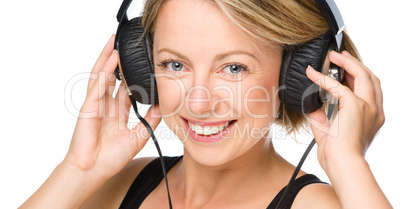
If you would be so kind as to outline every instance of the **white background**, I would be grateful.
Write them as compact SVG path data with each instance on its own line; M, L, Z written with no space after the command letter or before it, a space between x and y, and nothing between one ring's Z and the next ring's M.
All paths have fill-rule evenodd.
M117 27L115 16L120 5L121 0L74 0L62 1L40 0L33 1L24 0L20 1L0 1L0 66L1 70L0 95L0 208L16 208L26 200L46 179L55 167L65 157L75 125L77 112L84 100L88 75L97 57L105 44ZM400 128L400 105L401 61L401 4L396 0L336 0L350 34L360 51L365 63L382 81L386 122L367 153L367 159L381 187L395 208L402 208L400 197L401 179L402 174L400 166L402 158ZM284 139L283 134L278 131L274 140L278 151L292 163L297 163L307 145L297 144L290 138ZM157 134L164 155L179 155L183 152L179 141L168 132L166 126L160 126ZM302 169L317 175L324 180L328 180L317 161L314 149ZM138 156L156 156L154 145L150 142ZM142 108L140 112L145 113L148 108Z

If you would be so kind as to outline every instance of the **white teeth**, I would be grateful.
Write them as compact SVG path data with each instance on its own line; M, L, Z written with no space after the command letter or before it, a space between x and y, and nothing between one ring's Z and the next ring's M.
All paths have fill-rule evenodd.
M195 133L205 135L210 135L215 134L220 132L224 129L228 127L229 123L230 122L226 122L224 125L218 126L206 126L202 127L198 125L193 124L189 122L188 121L189 126Z

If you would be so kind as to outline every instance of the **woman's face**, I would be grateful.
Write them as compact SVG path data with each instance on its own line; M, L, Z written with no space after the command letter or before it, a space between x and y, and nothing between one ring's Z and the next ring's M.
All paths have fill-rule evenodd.
M250 150L262 137L266 136L275 117L279 106L277 91L282 52L281 48L277 45L265 46L244 35L223 13L212 1L169 0L165 2L158 16L153 38L154 44L153 52L155 65L155 72L158 90L160 109L166 123L170 128L182 141L186 150L194 160L205 165L221 165L234 159Z

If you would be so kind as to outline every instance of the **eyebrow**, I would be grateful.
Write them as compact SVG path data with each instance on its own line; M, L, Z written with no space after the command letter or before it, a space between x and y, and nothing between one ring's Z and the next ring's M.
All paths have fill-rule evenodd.
M216 57L215 55L214 61L219 61L229 56L234 55L245 55L250 57L254 59L259 63L261 62L256 58L257 57L253 54L242 50L232 50L234 51L230 51L220 54L219 53ZM163 52L167 52L173 54L179 58L189 62L190 59L186 56L176 51L169 48L164 48L157 51L157 54L159 54Z

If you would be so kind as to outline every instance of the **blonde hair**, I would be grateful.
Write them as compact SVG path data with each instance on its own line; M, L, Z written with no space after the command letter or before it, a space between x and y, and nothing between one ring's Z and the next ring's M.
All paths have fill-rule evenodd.
M296 46L301 45L324 34L325 32L329 31L329 27L324 15L315 0L213 0L216 4L231 21L250 37L262 43L267 44L277 43L285 49L291 49ZM305 115L291 110L281 104L278 114L278 117L275 122L285 128L289 134L296 132L301 128L306 128L308 123ZM164 0L148 0L145 2L142 22L144 29L152 35L156 26L155 22ZM355 57L360 58L356 48L347 33L344 30L343 34L344 38L341 47L341 51L346 50Z

